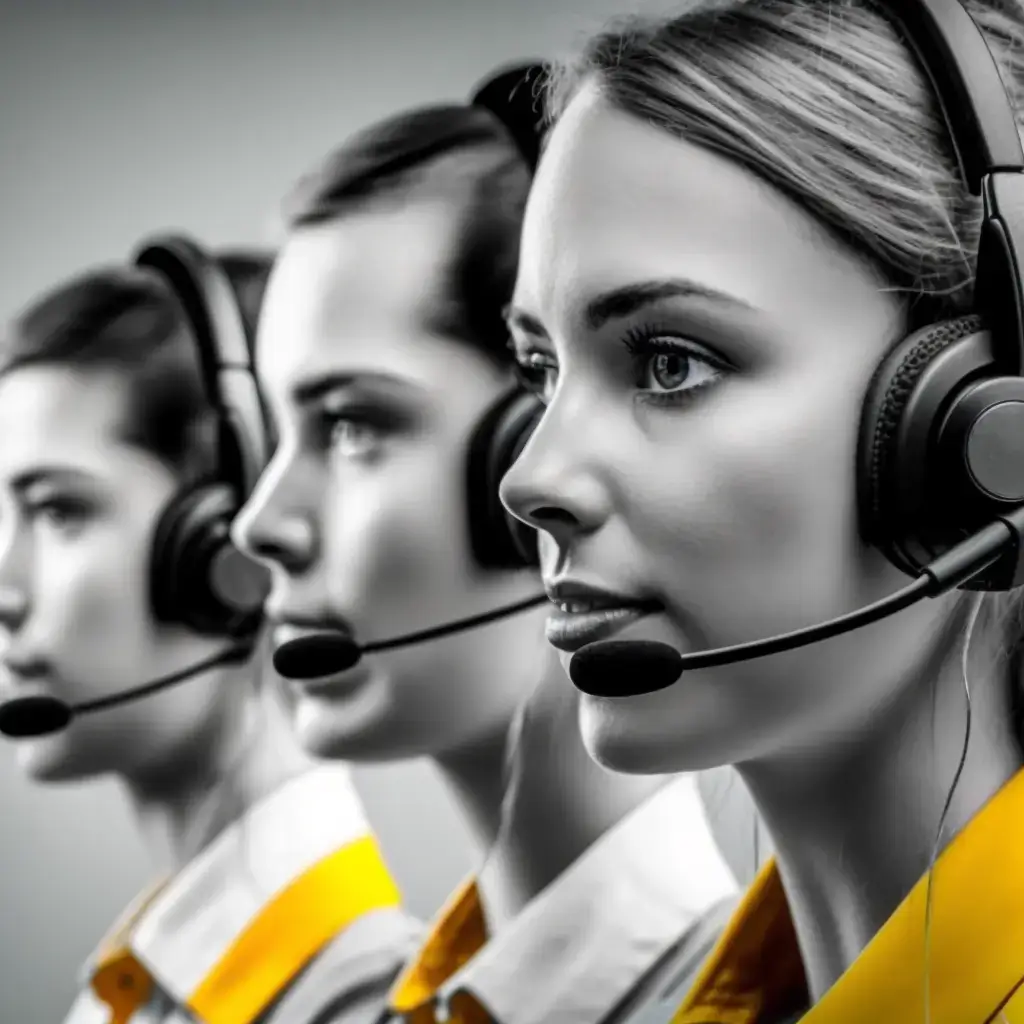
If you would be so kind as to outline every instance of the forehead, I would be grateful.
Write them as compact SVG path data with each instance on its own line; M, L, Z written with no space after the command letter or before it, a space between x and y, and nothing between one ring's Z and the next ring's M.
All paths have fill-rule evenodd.
M635 280L679 277L731 294L751 307L782 311L788 302L847 303L852 255L839 248L811 216L784 195L735 162L654 127L615 108L589 83L575 96L553 130L539 168L526 212L515 304L552 322L569 317L596 292Z
M284 246L269 283L257 348L257 367L264 385L273 393L292 386L295 382L328 371L387 373L429 380L436 376L439 352L450 358L452 345L428 344L432 315L448 295L447 273L458 241L459 207L454 200L421 200L397 206L374 208L296 232Z
M0 377L0 477L6 478L40 463L60 464L90 472L110 474L134 458L130 446L119 437L119 429L125 405L124 384L112 373L97 372L81 373L67 367L43 365L17 369Z

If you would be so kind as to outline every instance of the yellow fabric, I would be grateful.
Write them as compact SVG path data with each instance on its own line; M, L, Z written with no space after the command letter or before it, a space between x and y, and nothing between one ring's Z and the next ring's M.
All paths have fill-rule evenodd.
M389 997L390 1011L406 1017L410 1024L436 1024L435 1001L438 990L485 945L489 937L483 910L475 880L471 878L461 884L439 913L419 953L396 980ZM468 993L460 993L451 1001L446 1019L454 1024L486 1024L489 1016Z
M188 1000L188 1007L202 1024L251 1024L330 940L369 911L400 905L400 895L373 837L365 836L337 850L310 867L265 906L228 949ZM91 981L93 991L111 1010L110 1024L127 1024L134 1013L150 999L154 979L132 953L129 943L131 930L159 892L159 887L107 940Z
M331 938L369 911L400 905L400 894L384 862L375 839L367 836L343 847L319 861L269 902L229 949L188 1001L189 1008L205 1024L248 1024L257 1017Z
M931 1024L1024 1024L1024 774L1021 770L982 809L942 853L933 871L930 958ZM771 861L758 876L671 1024L772 1024L806 1005L806 984L792 923L775 863ZM863 1022L924 1021L925 947L925 915L928 880L924 876L846 972L802 1019L800 1024L847 1024Z

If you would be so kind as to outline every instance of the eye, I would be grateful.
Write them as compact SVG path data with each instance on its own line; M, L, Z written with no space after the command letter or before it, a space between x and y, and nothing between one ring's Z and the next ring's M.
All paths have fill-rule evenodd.
M383 436L378 426L367 419L351 413L345 414L327 414L325 417L329 431L329 447L332 453L345 458L357 458L368 454L377 448Z
M34 523L43 525L55 532L66 534L73 533L81 527L88 514L88 507L82 502L70 498L52 497L35 501L28 506L28 513Z
M636 376L635 385L643 391L645 400L659 402L683 401L699 390L717 383L727 375L729 367L720 359L700 345L674 336L639 331L626 337L623 341L634 357Z
M546 402L550 401L557 383L558 367L554 357L544 351L535 350L516 351L516 374L520 382L526 389Z

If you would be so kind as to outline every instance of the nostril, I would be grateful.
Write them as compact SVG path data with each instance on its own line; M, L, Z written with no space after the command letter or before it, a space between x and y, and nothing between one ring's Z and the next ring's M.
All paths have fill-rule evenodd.
M539 526L573 526L578 525L578 521L574 515L566 510L555 506L542 506L531 511L530 516Z
M244 533L244 549L257 559L265 563L279 566L291 574L301 573L315 560L317 552L316 536L310 524L304 520L288 519L275 524L272 528L263 524L253 524Z

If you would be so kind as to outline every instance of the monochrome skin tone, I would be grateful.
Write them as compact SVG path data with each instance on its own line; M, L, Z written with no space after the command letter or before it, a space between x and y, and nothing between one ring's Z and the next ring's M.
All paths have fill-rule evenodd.
M469 630L366 654L352 668L286 683L294 728L307 750L321 757L373 762L426 756L448 784L476 843L474 871L448 898L388 996L392 1016L416 1021L443 1004L453 1020L466 1019L458 1001L469 997L498 1021L604 1020L649 976L663 952L690 940L708 909L734 896L737 884L706 823L696 780L609 773L588 755L578 728L579 694L567 682L556 652L543 640L547 608L535 567L487 565L472 543L467 466L472 440L487 411L518 385L503 312L511 293L529 171L501 124L480 108L451 105L416 109L371 126L342 144L286 203L290 227L267 288L255 364L279 438L275 455L233 527L238 546L271 567L273 586L267 605L276 645L315 630L342 629L364 646L541 598L540 605ZM749 847L753 815L748 811L739 846ZM705 936L693 937L690 962Z
M897 114L862 96L865 122L854 124L837 100L836 129L822 145L833 161L802 165L786 181L826 181L799 194L815 203L830 186L849 210L879 204L878 217L921 232L952 279L971 266L944 237L952 216L931 197L964 193L924 85L890 28L855 4L840 15L796 1L749 5L754 13L731 34L698 13L657 35L610 32L594 43L562 92L526 212L517 282L508 319L522 373L546 402L545 416L501 486L507 508L540 531L544 584L590 606L553 610L546 630L567 671L574 650L598 638L658 640L685 653L766 638L830 619L892 594L908 579L859 537L854 473L861 405L876 365L910 325L906 299L883 266L841 240L810 208L741 163L736 136L703 129L694 111L716 108L697 66L734 96L749 59L757 78L783 82L778 96L748 101L761 166L772 166L772 147L789 131L786 158L797 162L807 139L772 112L795 109L793 126L812 122L820 82L845 99L856 94L836 55L854 53L852 77L879 53ZM580 699L581 734L594 759L616 771L641 775L737 765L771 833L813 1003L849 968L925 871L964 743L966 712L961 664L965 625L974 597L958 591L847 635L778 655L685 673L674 686L642 696ZM984 605L970 649L971 726L969 751L945 822L944 841L955 835L1018 772L1024 759L1012 717L1003 635ZM830 174L846 160L840 139L872 156L847 169L847 183L883 161L870 146L899 150L908 120L922 129L905 155L909 186L886 164L884 198L871 200ZM621 58L625 86L616 94L603 72ZM929 164L942 166L938 187L917 179ZM784 47L772 41L784 21L796 27ZM666 131L645 119L649 110L673 127ZM677 108L695 80L697 99Z
M166 287L150 273L131 267L110 267L82 273L38 299L8 328L0 344L0 568L0 700L45 695L73 706L126 693L240 647L235 663L205 669L154 693L72 718L67 728L47 735L11 739L19 768L35 782L79 782L111 776L122 786L149 855L153 883L122 913L92 954L66 1024L171 1024L188 1011L200 1019L223 1019L226 1004L243 1024L312 1020L351 1024L379 1007L419 928L404 912L346 765L318 765L296 742L259 623L244 635L215 635L157 614L151 588L164 513L201 482L218 479L211 409L204 402L196 345ZM243 297L261 292L269 262L241 256L226 261L228 283ZM265 926L269 907L275 916L278 940L270 956L251 930ZM302 899L302 934L283 926Z
M174 471L154 455L124 438L129 386L113 368L85 373L73 366L50 364L26 367L0 376L0 420L6 427L0 447L0 617L4 626L3 693L45 693L75 704L106 697L210 658L229 644L225 638L202 636L185 627L154 622L149 603L150 560L155 522L180 486ZM170 868L186 862L242 808L310 764L290 738L286 719L275 709L272 691L252 685L260 667L250 662L217 667L153 696L75 720L68 730L15 742L16 763L30 778L45 782L81 780L112 774L122 781L157 864ZM229 768L239 791L226 801L222 783Z
M515 603L541 591L532 571L483 571L474 564L465 536L465 454L470 432L486 409L513 382L510 374L464 344L433 335L423 325L423 308L437 286L454 240L460 208L451 201L423 201L374 208L296 232L284 247L269 284L257 350L257 369L281 437L275 458L235 525L239 542L271 565L276 576L268 610L275 620L345 624L361 642L396 636ZM321 757L373 762L428 756L448 782L481 849L489 848L497 835L506 778L506 737L517 708L545 678L555 681L555 704L577 701L543 637L544 606L478 628L422 644L370 654L341 676L286 684L295 729L306 749ZM567 743L526 764L517 794L534 818L558 806L559 830L513 830L511 840L519 848L513 874L496 880L491 904L511 915L601 829L665 780L614 779L596 767L569 731Z

